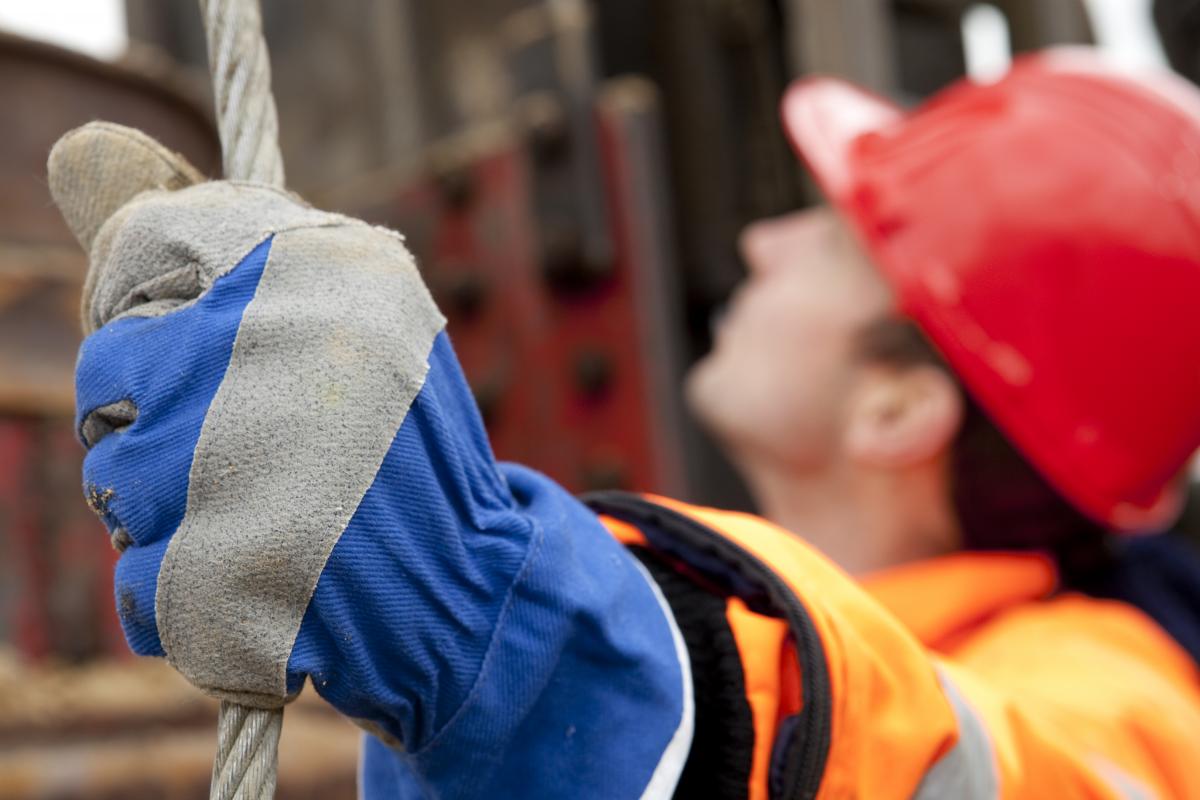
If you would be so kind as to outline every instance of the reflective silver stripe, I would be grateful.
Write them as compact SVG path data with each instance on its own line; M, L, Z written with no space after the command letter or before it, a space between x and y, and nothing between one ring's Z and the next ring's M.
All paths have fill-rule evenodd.
M939 678L945 695L950 702L956 717L959 735L958 743L929 769L913 796L915 800L995 800L999 795L998 775L989 736L982 722L963 697L948 675L939 670Z
M631 559L653 592L662 610L671 632L680 669L682 700L681 718L678 726L641 796L641 800L667 800L673 797L691 748L694 730L694 688L690 665L690 657L669 605L657 583L641 563L635 559Z
M1158 796L1112 763L1098 756L1091 759L1095 769L1114 791L1118 795L1129 800L1154 800Z

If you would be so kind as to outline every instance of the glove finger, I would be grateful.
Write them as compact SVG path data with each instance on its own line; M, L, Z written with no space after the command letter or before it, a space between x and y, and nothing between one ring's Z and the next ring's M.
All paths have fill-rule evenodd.
M52 196L69 227L86 252L90 253L95 236L106 220L138 194L151 189L175 190L202 182L205 178L185 159L138 130L106 122L90 122L63 135L53 147L48 160L48 181Z
M163 540L147 546L133 546L126 550L118 560L114 575L114 598L120 622L130 648L135 654L143 656L165 656L157 628L155 602L158 575L169 541Z
M82 345L76 371L77 429L89 450L84 460L84 490L89 502L115 538L119 531L135 548L168 538L182 521L186 505L191 461L207 411L227 370L243 311L254 295L270 250L270 242L260 245L195 304L160 317L128 317L114 321L87 338ZM107 426L92 419L97 412L119 407L125 401L133 413L109 412L120 425Z

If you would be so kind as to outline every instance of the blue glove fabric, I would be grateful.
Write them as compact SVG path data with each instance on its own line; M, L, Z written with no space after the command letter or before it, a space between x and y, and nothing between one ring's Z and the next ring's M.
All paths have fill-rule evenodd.
M378 473L327 562L298 632L287 670L288 688L297 691L307 677L331 704L389 741L372 739L363 756L365 797L640 797L666 754L682 766L690 728L690 685L670 619L647 577L586 508L545 477L521 467L495 465L480 419L446 334L435 340L428 375ZM162 317L117 319L86 339L76 375L80 420L93 409L129 398L138 408L136 422L102 439L84 459L85 490L111 530L124 527L133 543L118 562L115 590L122 624L134 652L161 656L154 606L159 565L186 508L188 471L206 411L223 377L244 308L252 298L269 251L269 240L251 253L196 302Z
M133 542L117 563L115 584L118 613L130 647L140 655L164 656L155 621L155 594L158 571L170 537L183 519L187 500L188 475L204 417L224 375L244 309L253 296L270 252L270 239L256 248L194 304L160 317L126 317L115 320L88 337L81 347L76 370L77 431L90 411L124 400L132 400L138 409L134 424L100 440L85 456L83 470L85 494L111 532L123 527Z

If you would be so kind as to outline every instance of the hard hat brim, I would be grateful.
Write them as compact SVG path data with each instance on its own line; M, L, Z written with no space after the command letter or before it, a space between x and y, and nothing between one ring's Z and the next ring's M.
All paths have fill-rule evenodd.
M786 92L781 106L784 128L794 148L805 162L827 197L836 202L850 187L853 177L852 157L855 143L860 137L886 128L904 118L904 111L894 103L842 80L828 77L798 79Z

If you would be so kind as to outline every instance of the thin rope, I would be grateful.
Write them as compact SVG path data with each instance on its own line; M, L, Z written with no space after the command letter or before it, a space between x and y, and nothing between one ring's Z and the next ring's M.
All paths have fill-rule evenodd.
M270 68L258 0L199 0L205 28L225 177L284 186L283 162L278 142L278 121L270 84ZM282 723L283 709L258 709L222 700L218 721L218 745L213 767L210 800L270 800L274 797L278 768L278 744Z

